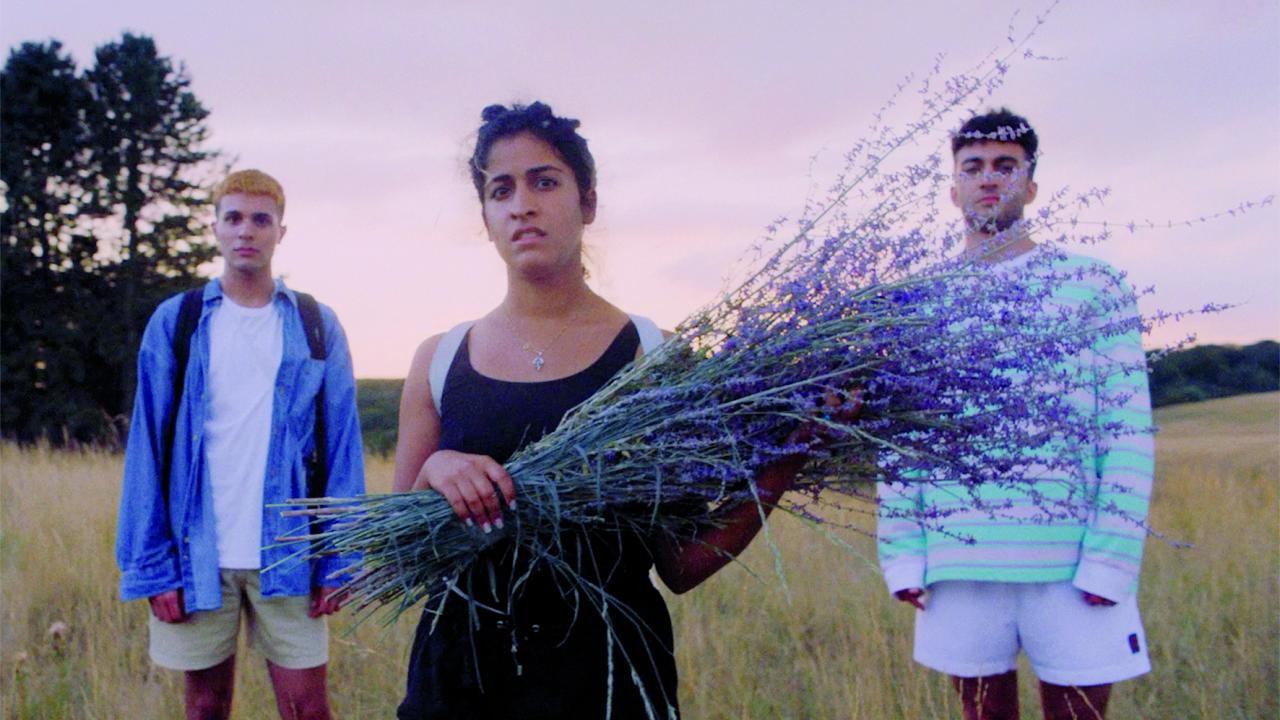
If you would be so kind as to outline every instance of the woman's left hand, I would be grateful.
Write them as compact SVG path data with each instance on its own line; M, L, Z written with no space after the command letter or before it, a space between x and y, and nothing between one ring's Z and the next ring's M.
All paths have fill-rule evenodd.
M812 410L812 414L828 417L839 423L848 423L858 416L863 404L861 388L856 388L846 393L830 389L826 391L817 406ZM831 428L819 421L813 420L802 424L790 433L787 439L787 444L823 444L829 441L831 436Z

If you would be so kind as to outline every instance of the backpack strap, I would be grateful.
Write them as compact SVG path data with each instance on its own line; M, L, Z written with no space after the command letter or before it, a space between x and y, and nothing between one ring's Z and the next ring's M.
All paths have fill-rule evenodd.
M428 378L431 389L432 399L438 415L442 412L441 406L444 386L454 358L467 332L474 325L475 321L466 321L455 326L443 336L437 346L430 365Z
M308 468L307 483L307 497L321 497L327 488L328 476L326 421L325 410L325 387L323 379L315 397L315 414L313 452L306 462ZM311 294L295 291L297 307L303 326L312 358L324 361L327 357L323 320L318 303Z
M665 339L661 330L654 321L647 317L630 313L630 318L638 332L641 346L645 354L649 354L661 344Z
M303 325L312 359L324 360L327 356L324 327L319 305L313 296L307 293L295 292L298 311Z
M190 344L203 308L203 286L188 290L183 293L172 343L172 349L175 362L170 410L164 429L160 482L163 499L168 505L170 476L171 471L178 410L185 387L185 377L190 355Z

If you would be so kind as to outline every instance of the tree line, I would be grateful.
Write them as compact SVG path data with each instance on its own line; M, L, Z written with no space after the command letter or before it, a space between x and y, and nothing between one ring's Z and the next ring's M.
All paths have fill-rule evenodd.
M203 218L210 180L222 172L219 153L206 148L208 111L194 95L186 68L159 53L152 38L127 34L96 49L93 65L82 70L57 40L13 47L0 76L0 171L5 197L0 223L0 433L24 441L46 438L54 442L118 442L133 401L136 350L146 321L161 299L200 282L200 268L217 256L216 246Z
M1280 343L1268 340L1242 347L1234 346L1208 345L1194 347L1155 357L1150 365L1150 377L1153 407L1259 392L1280 391Z

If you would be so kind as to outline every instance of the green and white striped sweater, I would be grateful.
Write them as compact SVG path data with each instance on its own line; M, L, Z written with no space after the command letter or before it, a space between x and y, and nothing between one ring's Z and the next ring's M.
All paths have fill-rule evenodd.
M1100 336L1090 349L1075 356L1073 372L1084 373L1100 389L1071 392L1071 403L1090 413L1099 427L1120 421L1129 432L1106 434L1100 443L1089 447L1071 446L1064 440L1056 450L1079 459L1079 472L1032 473L1036 482L1009 487L989 483L968 487L954 483L883 483L879 486L880 512L878 531L880 563L890 592L950 580L1013 582L1071 582L1082 590L1119 602L1135 592L1142 556L1154 466L1149 389L1140 333L1136 328L1125 333ZM1110 298L1119 309L1101 322L1117 323L1137 317L1133 293L1102 261L1069 253L1053 263L1053 272L1084 271L1057 289L1051 304L1071 306ZM1013 268L1048 250L1039 248L994 267ZM1100 403L1100 397L1125 397L1124 403Z

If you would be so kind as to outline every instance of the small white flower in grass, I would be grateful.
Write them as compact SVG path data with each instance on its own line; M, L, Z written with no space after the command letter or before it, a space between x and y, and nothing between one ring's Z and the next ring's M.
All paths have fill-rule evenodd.
M58 644L67 640L71 633L71 629L68 624L62 621L56 621L51 624L46 632L46 636L51 643Z

